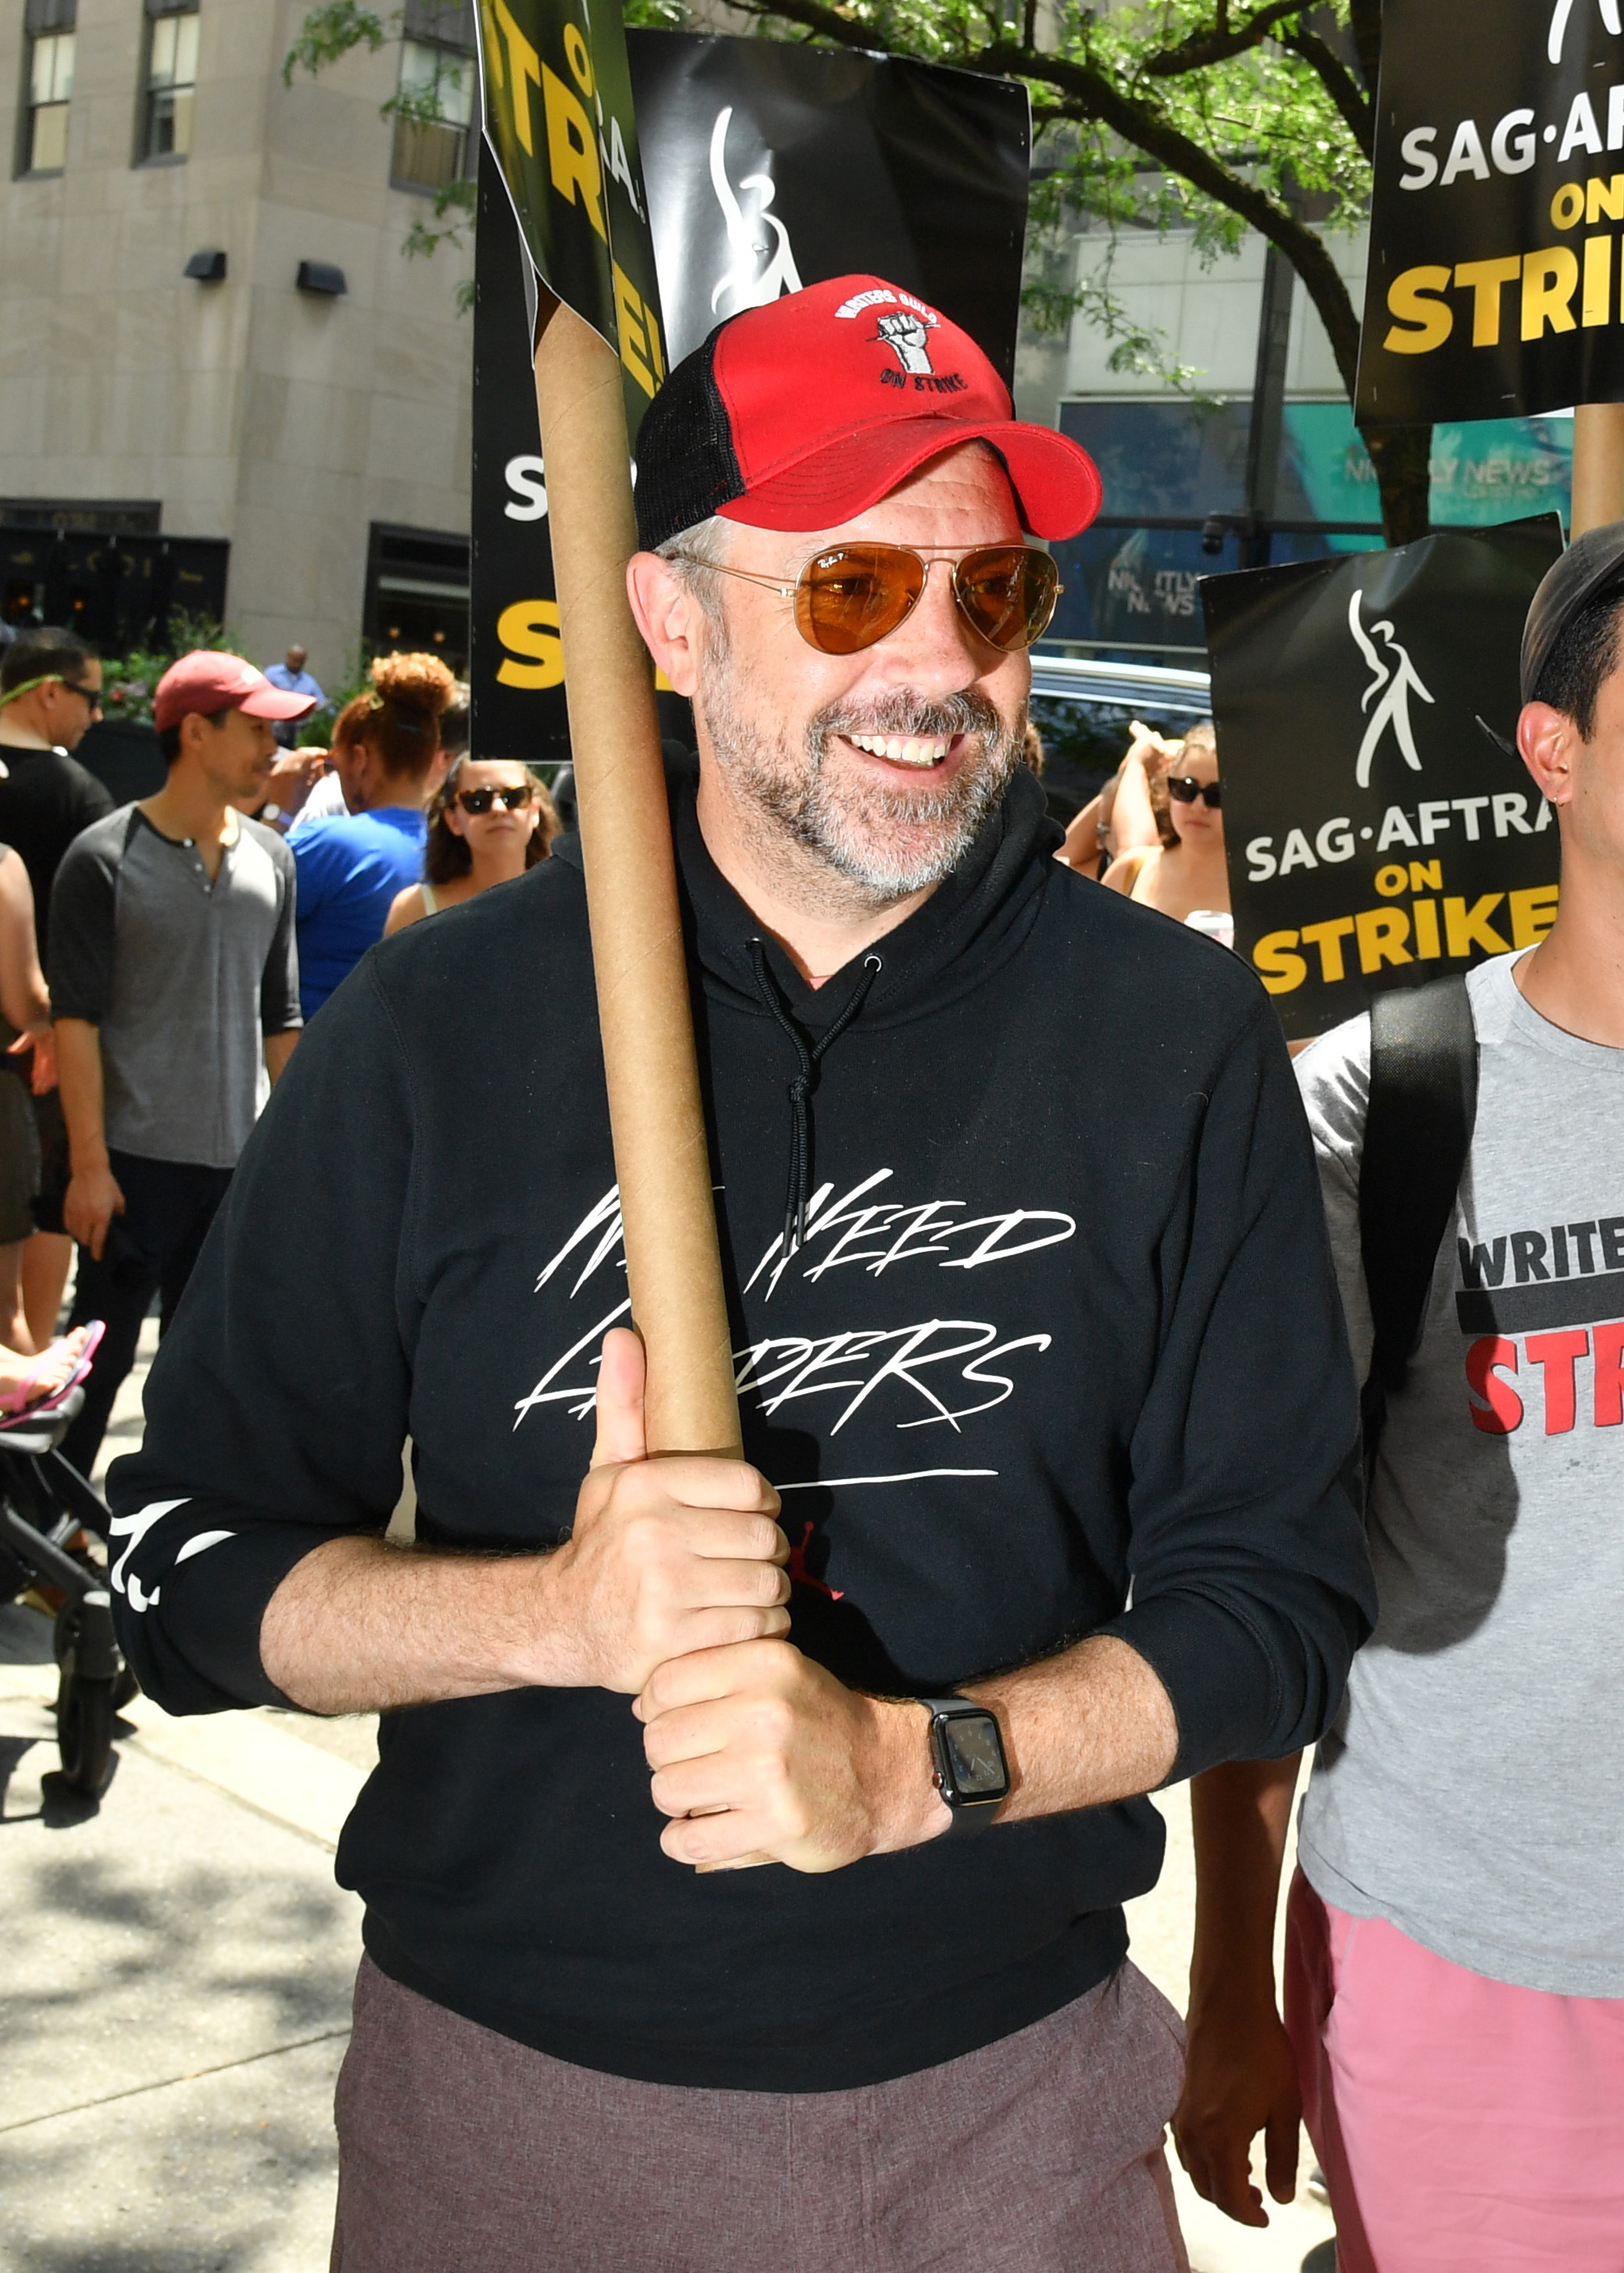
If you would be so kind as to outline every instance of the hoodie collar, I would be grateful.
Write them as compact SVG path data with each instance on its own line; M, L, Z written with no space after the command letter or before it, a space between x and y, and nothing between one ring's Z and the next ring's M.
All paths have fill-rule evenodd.
M865 956L878 956L882 966L867 994L861 1021L868 1030L896 1024L940 1008L984 979L1019 947L1036 917L1060 832L1048 815L1041 784L1025 766L1018 768L1002 800L957 867L902 924L854 957L817 989L809 985L717 868L703 839L697 814L698 761L690 754L680 766L668 766L677 864L691 936L708 995L757 1016L766 1016L754 971L752 942L759 941L793 1016L813 1035L832 1024L843 1009Z

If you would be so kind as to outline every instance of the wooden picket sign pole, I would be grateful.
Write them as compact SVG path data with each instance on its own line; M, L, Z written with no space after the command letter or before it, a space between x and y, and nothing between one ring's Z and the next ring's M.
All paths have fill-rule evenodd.
M1569 538L1575 538L1592 529L1624 519L1624 403L1598 403L1575 407Z
M544 291L535 369L599 1016L633 1320L647 1347L648 1451L741 1453L738 1413L651 664L625 596L625 565L637 547L621 367L615 351L589 325Z

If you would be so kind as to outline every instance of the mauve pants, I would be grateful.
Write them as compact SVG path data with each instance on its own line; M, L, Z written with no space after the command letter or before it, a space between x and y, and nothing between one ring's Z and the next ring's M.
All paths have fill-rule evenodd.
M354 2032L335 2097L341 2160L333 2273L1187 2273L1162 2142L1183 2073L1182 2029L1171 2007L1131 1965L1061 2011L987 2048L898 2081L854 2090L794 2095L675 2088L639 2082L563 2063L461 2018L396 1984L365 1959L356 1983Z

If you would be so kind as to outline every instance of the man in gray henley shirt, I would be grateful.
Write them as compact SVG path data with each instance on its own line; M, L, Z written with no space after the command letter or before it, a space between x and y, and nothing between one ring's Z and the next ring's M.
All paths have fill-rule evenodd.
M272 721L304 715L311 699L273 687L255 668L237 657L203 650L177 661L157 686L153 714L170 771L163 791L96 821L72 843L57 874L51 901L49 978L71 1168L64 1219L80 1247L72 1324L107 1323L81 1411L63 1443L64 1455L88 1474L117 1389L132 1365L141 1321L156 1293L167 1327L248 1135L301 1028L292 857L279 834L243 816L238 805L258 801L275 755Z

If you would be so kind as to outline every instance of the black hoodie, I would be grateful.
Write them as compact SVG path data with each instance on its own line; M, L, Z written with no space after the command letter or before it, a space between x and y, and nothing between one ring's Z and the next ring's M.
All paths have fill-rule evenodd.
M1038 783L1023 771L959 871L878 947L815 993L769 943L704 851L688 780L675 801L747 1455L779 1488L794 1556L793 1639L849 1683L892 1694L935 1692L1104 1631L1129 1640L1166 1684L1181 1733L1176 1774L1310 1744L1331 1719L1372 1605L1351 1474L1356 1409L1309 1139L1275 1014L1245 967L1211 942L1059 866ZM113 1468L116 1612L123 1642L146 1692L179 1714L279 1699L257 1653L264 1606L295 1562L334 1533L379 1531L398 1497L402 1438L414 1443L420 1541L463 1549L541 1548L565 1535L590 1449L595 1351L626 1307L581 875L571 839L549 863L381 945L311 1023L250 1144L147 1387L145 1447ZM664 1858L630 1700L607 1692L528 1689L385 1714L378 1763L341 1840L338 1876L365 1896L367 1947L385 1972L469 2018L572 2062L663 2083L796 2091L853 2087L917 2071L1024 2028L1108 1976L1126 1946L1120 1904L1155 1882L1163 1830L1144 1800L1000 1827L810 1878L780 1868L703 1876ZM785 1258L785 1211L805 1189L805 1245Z

